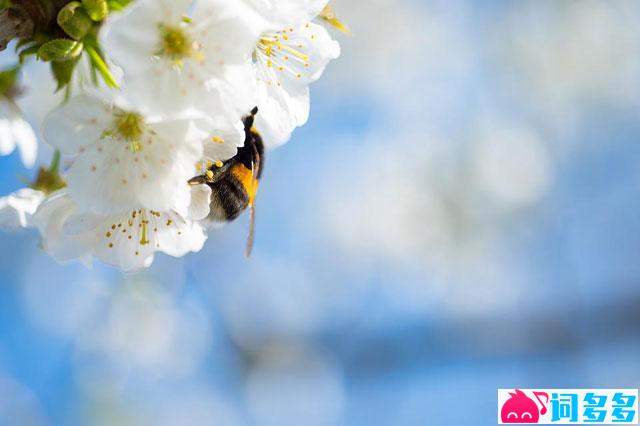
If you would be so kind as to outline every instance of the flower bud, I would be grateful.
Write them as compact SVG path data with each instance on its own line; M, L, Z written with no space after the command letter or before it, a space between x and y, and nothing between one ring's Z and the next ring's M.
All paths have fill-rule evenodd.
M79 2L75 1L69 3L58 12L57 21L58 25L72 38L76 40L80 40L90 31L93 26L93 23L87 13Z
M108 12L108 5L107 0L82 0L82 3L88 14L90 18L94 21L98 22L103 20L107 16Z

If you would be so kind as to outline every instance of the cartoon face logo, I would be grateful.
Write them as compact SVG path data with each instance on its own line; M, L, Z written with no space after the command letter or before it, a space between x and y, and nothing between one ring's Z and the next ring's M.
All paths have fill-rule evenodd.
M542 407L539 411L538 405L521 391L516 388L515 393L508 393L511 397L503 404L501 411L501 419L503 423L527 424L532 423L538 423L540 414L544 415L547 411L545 404L540 400L540 396L546 397L546 402L548 402L548 394L541 392L533 392L536 398Z

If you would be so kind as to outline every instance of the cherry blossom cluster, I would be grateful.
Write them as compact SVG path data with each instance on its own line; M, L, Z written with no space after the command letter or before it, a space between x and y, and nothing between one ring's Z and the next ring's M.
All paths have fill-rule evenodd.
M6 227L37 227L42 235L42 247L60 262L79 260L91 263L95 258L128 272L150 266L157 251L177 257L201 250L207 238L206 218L209 214L211 190L207 185L191 186L187 182L204 168L232 158L245 141L243 118L257 105L259 113L254 124L269 149L288 142L294 130L309 120L309 84L319 79L328 63L340 55L340 47L327 30L329 25L344 30L325 0L133 0L101 17L99 26L74 39L73 33L78 25L74 20L68 38L39 44L37 58L51 62L54 74L66 94L65 101L48 115L43 125L43 140L57 151L51 168L41 168L35 183L0 200L0 224ZM8 92L15 84L0 85L4 92L0 106L0 154L5 155L19 147L24 164L32 167L36 158L36 136L22 117ZM67 7L77 18L85 2L72 2Z

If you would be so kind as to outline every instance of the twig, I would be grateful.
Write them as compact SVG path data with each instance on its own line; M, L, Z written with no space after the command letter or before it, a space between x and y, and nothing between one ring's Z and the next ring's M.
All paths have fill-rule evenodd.
M11 8L0 11L0 51L5 50L10 41L14 39L29 37L32 35L35 29L35 24L32 18L24 14L17 8Z
M69 1L67 0L21 0L13 3L10 7L0 11L0 51L5 50L11 40L31 37L36 31L45 31L55 24L55 19L59 10Z

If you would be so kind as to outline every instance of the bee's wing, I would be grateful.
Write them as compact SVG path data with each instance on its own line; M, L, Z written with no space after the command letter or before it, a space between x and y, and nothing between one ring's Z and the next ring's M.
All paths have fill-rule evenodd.
M255 146L254 147L254 154L255 158L252 162L252 191L254 197L249 207L250 211L249 224L249 228L245 251L245 256L250 257L252 252L255 238L255 197L257 182L257 176L259 175L260 161L260 156Z
M250 207L250 212L248 237L247 238L245 250L245 255L248 259L251 256L253 249L255 235L255 206L252 204Z

